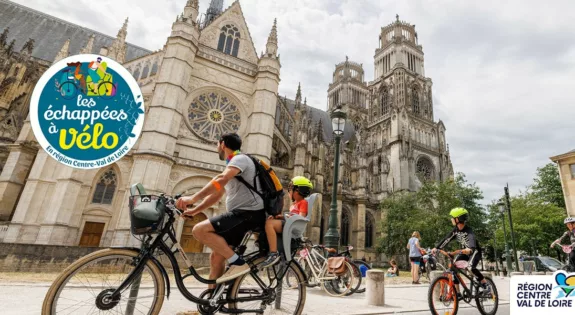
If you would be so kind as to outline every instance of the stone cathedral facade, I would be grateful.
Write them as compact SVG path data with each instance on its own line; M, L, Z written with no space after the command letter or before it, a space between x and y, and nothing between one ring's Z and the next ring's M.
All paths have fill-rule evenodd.
M257 54L239 2L235 1L224 11L223 0L212 0L205 14L200 14L197 0L182 1L183 10L172 24L172 31L161 50L151 51L127 43L128 23L126 19L115 38L107 36L5 0L0 2L0 69L0 242L13 243L97 246L123 245L133 243L129 230L128 200L130 184L140 182L152 193L194 193L225 168L216 153L216 141L221 133L236 131L244 138L243 151L269 161L286 184L292 176L303 175L313 180L315 191L321 195L313 211L307 234L316 242L322 242L325 233L333 183L334 140L329 114L334 107L341 106L348 116L341 147L338 206L341 243L353 245L355 256L377 259L375 249L382 214L378 209L379 202L395 191L416 191L424 180L444 180L453 174L443 123L434 121L431 82L424 74L424 56L413 25L398 20L382 29L374 60L375 80L366 81L362 64L347 59L336 65L332 81L327 88L328 109L324 111L308 105L300 85L293 100L279 95L281 60L278 51L277 23L273 21L264 52ZM76 53L94 53L108 56L122 63L139 82L145 97L146 117L141 137L130 153L115 165L97 170L77 170L59 164L38 147L27 118L31 91L41 74L54 62ZM202 252L207 250L192 237L191 230L197 222L226 211L223 201L191 221L179 222L177 229L183 248L189 252ZM27 30L39 21L43 26Z

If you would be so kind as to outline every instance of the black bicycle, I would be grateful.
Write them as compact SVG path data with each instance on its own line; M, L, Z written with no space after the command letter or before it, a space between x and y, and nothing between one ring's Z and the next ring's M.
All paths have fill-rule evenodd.
M475 306L482 315L493 315L497 313L499 299L497 289L493 281L489 276L485 278L488 284L491 288L491 293L487 294L481 290L481 284L475 278L469 269L469 263L466 261L453 261L452 255L440 249L439 252L444 255L449 259L450 263L447 270L439 277L434 280L429 287L428 296L428 301L431 312L435 315L457 315L460 299L469 304L475 299ZM463 290L459 295L454 279L457 279ZM463 280L462 275L469 280L469 287Z
M179 245L173 225L182 214L174 205L179 196L172 198L163 194L155 197L166 205L165 215L160 223L157 234L147 233L143 236L141 248L123 247L109 248L94 252L79 259L63 271L54 282L46 295L42 309L42 314L150 314L159 314L165 297L170 297L170 278L159 256L164 255L170 263L176 284L178 289L185 298L198 305L198 309L201 314L213 314L217 312L238 314L242 313L271 314L301 314L306 300L306 279L302 269L296 261L291 259L298 246L298 239L292 239L292 255L283 254L282 262L263 270L258 267L265 259L265 253L259 250L245 254L248 241L255 231L249 231L234 252L242 255L251 268L250 273L225 283L217 284L215 280L206 279L200 276ZM216 284L215 290L206 290L198 296L191 293L183 282L190 276L203 285ZM183 275L176 257L178 252L186 266Z

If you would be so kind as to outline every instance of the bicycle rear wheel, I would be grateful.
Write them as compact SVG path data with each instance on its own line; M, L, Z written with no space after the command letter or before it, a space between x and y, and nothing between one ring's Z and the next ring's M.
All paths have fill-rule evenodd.
M479 311L482 315L492 315L496 314L498 307L499 298L497 289L494 283L491 278L485 278L488 284L491 288L491 294L487 296L482 295L478 292L476 295L475 300L477 307Z
M110 294L125 280L135 267L135 259L139 253L135 251L120 249L104 249L82 257L67 268L63 272L54 282L48 291L43 303L42 315L65 314L106 314L129 313L129 309L138 314L158 314L162 306L165 293L165 282L160 270L152 261L148 261L139 277L123 291L118 299L113 299Z
M359 290L361 286L362 278L362 276L358 266L354 263L352 262L348 262L351 267L353 274L353 279L351 285L351 286L348 292L343 295L348 296L349 296L355 293L362 293ZM340 293L341 288L342 287L333 285L331 286L336 292ZM364 292L365 290L361 291Z
M228 305L231 310L241 309L244 310L262 310L264 314L289 314L300 315L303 311L306 299L306 292L305 277L295 263L290 264L282 279L274 279L276 271L281 273L283 264L279 263L263 270L259 270L256 274L260 279L265 284L266 288L262 289L256 281L254 274L249 273L236 279L228 293L228 297L231 301L243 298L263 297L262 299L249 301L233 302ZM254 266L260 263L266 258L260 258L254 262ZM274 289L272 283L274 286L276 281L281 281L280 285ZM266 294L268 299L263 299Z
M332 296L343 296L347 294L352 289L352 285L354 282L354 276L353 267L347 262L345 262L346 266L346 270L345 273L336 276L336 278L332 280L324 280L320 281L323 289L327 293ZM320 274L320 277L333 277L333 274L325 273L324 275Z
M431 312L434 315L456 315L458 310L458 301L455 287L449 285L449 280L446 276L441 276L434 280L430 286L428 293L428 301Z

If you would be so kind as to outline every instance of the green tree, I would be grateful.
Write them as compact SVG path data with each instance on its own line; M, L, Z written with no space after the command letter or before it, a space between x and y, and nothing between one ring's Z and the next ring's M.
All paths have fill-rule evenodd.
M413 231L419 231L422 237L421 243L422 247L433 247L453 228L449 215L450 210L456 207L465 207L470 213L470 219L469 223L474 229L480 240L487 234L488 228L485 223L487 215L479 202L482 198L481 190L474 184L468 184L464 174L458 173L454 179L441 182L426 182L417 193L397 193L384 200L381 205L381 209L385 212L382 228L384 235L380 240L378 249L389 257L407 253L406 244Z
M563 220L565 216L565 210L555 204L550 202L539 195L535 193L526 193L521 195L516 196L511 199L511 206L516 238L516 245L518 250L533 254L535 249L539 252L546 253L549 246L552 242L563 234L567 230L563 224Z
M537 172L532 186L531 187L532 193L542 201L554 204L558 207L565 209L565 201L562 189L558 167L553 163L549 163L543 167L537 168Z

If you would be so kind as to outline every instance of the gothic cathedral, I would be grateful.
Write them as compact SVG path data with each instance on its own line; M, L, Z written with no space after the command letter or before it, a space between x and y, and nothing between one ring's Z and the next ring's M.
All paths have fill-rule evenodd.
M257 54L239 2L235 1L224 11L224 0L212 0L205 14L200 14L198 0L187 0L184 8L172 24L172 32L161 49L152 51L127 43L128 19L124 23L115 38L61 20L7 0L0 0L0 88L0 242L81 246L104 246L133 244L137 241L131 236L127 202L131 183L141 182L150 193L194 193L225 168L215 151L218 135L227 132L238 132L244 140L243 151L269 161L285 183L293 176L304 175L313 181L315 191L320 197L314 208L307 235L317 242L322 242L326 229L333 177L334 140L329 114L336 107L342 108L348 115L341 148L338 205L341 245L354 245L354 256L376 259L375 242L380 233L379 224L382 215L378 208L381 201L395 191L416 191L424 181L448 179L453 173L443 122L434 122L431 79L425 77L423 52L413 25L397 20L382 29L374 59L375 79L366 82L362 64L346 59L337 65L327 91L328 107L326 111L308 105L299 85L294 100L278 95L281 65L278 50L277 22L273 20L264 52ZM38 147L27 118L30 95L37 80L52 63L77 53L93 53L108 56L123 64L137 80L145 96L146 120L141 137L130 153L112 167L96 170L73 169L58 163ZM178 223L177 233L185 250L189 252L204 252L208 250L191 236L191 228L199 221L226 211L223 201L193 220ZM44 26L38 29L32 21L41 21Z

